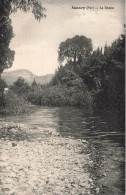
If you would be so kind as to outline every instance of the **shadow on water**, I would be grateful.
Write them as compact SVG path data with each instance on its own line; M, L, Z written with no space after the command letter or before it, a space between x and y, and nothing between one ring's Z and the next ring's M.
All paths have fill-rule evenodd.
M122 128L122 124L117 120L117 116L113 115L102 116L96 116L92 113L85 110L86 109L72 108L73 109L65 108L60 109L58 114L59 118L59 127L58 131L60 132L62 136L70 136L87 141L87 148L81 151L81 153L87 153L92 161L92 164L87 166L83 168L91 173L91 176L98 189L98 193L101 195L103 194L108 195L108 194L115 195L123 195L125 190L124 181L124 176L125 178L124 172L125 168L124 161L124 145L125 141L124 136L124 131ZM95 193L92 188L92 193Z
M118 120L118 115L117 117L115 113L110 115L104 116L100 116L96 115L90 111L83 108L67 107L57 108L59 107L40 107L36 112L31 114L28 116L21 116L6 118L7 121L12 121L26 124L30 126L35 130L37 127L41 127L43 129L48 132L53 130L58 132L63 137L67 137L75 139L80 139L85 142L86 140L87 147L81 150L80 154L84 154L89 155L90 161L89 165L85 165L82 171L90 173L90 177L91 177L95 185L95 189L97 189L97 194L93 187L91 190L91 194L110 195L108 194L115 195L124 195L124 151L124 145L125 141L124 136L124 131ZM42 137L42 134L37 135Z

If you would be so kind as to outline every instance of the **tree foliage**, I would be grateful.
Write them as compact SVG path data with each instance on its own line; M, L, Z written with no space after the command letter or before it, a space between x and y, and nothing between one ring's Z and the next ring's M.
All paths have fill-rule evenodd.
M11 25L11 20L9 18L9 14L11 7L8 3L3 0L1 0L0 3L0 73L2 73L4 69L11 67L14 59L14 54L15 52L9 48L9 46L10 42L13 37L13 29Z
M19 1L15 0L10 0L11 8L11 12L15 12L19 9L25 12L30 12L34 15L35 19L39 20L44 17L46 17L45 11L47 10L42 6L42 4L40 0L17 0Z
M94 108L99 111L103 109L105 113L113 111L118 113L118 117L124 117L125 97L125 36L121 35L117 40L113 41L110 46L105 45L104 49L103 51L101 47L97 49L87 56L81 60L76 60L76 66L73 66L74 63L70 59L69 47L70 40L68 39L64 42L60 44L59 59L62 61L67 58L67 62L64 66L60 66L56 72L52 80L52 85L58 87L58 85L65 87L70 90L71 85L75 90L81 91L85 93L89 92L92 96ZM74 105L74 101L72 101L71 97L73 97L72 92L69 98L70 98Z
M29 87L28 83L21 77L19 77L13 84L10 88L13 92L19 95L21 95L25 97L26 93L28 93Z
M69 61L73 61L74 63L79 62L86 58L88 56L89 56L92 50L92 43L91 39L87 38L88 37L82 36L76 35L76 36L72 38L68 38L66 41L62 42L61 43L59 47L58 54L58 59L60 63L64 61L66 58L67 62Z
M0 116L1 114L4 115L10 115L14 114L13 115L28 113L31 111L31 104L21 96L20 96L16 94L11 91L9 91L6 95L5 93L4 99L3 106L0 105Z

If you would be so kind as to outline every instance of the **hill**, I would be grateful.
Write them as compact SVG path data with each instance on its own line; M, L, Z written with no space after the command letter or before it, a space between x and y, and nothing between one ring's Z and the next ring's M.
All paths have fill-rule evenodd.
M3 72L1 76L3 80L4 79L8 85L14 84L12 83L14 82L20 77L22 77L30 84L35 80L37 84L46 84L50 82L53 76L53 74L44 75L42 76L38 76L34 74L28 70L24 69L20 69L16 70L8 72Z

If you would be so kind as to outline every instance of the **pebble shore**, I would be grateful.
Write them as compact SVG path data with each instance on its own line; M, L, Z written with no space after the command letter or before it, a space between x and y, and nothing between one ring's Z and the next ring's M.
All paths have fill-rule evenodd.
M30 128L22 124L17 124L12 122L8 122L0 121L0 186L0 195L71 195L69 194L78 195L82 195L95 194L90 192L93 187L93 182L88 171L83 168L92 163L89 158L89 155L81 152L82 150L86 149L87 145L86 141L83 141L79 139L67 138L62 137L56 132L52 132L51 129L47 131L44 130L40 127L36 127Z

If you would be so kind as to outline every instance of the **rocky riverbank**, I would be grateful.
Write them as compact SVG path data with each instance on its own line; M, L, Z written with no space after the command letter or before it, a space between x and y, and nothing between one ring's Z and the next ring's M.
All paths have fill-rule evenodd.
M86 141L83 141L79 139L74 139L70 137L66 138L61 137L57 132L52 132L50 128L47 132L40 127L35 127L31 128L22 124L16 124L12 122L8 122L0 121L0 155L0 195L60 195L58 194L68 195L72 194L79 195L98 194L98 188L94 190L94 185L89 173L86 169L87 165L92 163L88 154L80 152L86 150L87 145Z

